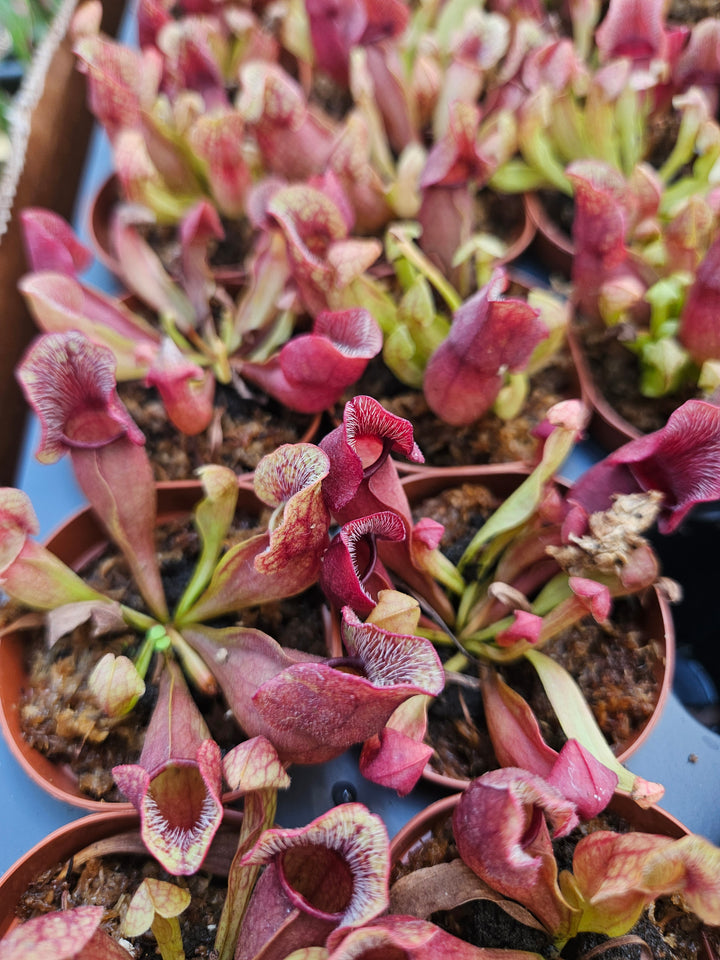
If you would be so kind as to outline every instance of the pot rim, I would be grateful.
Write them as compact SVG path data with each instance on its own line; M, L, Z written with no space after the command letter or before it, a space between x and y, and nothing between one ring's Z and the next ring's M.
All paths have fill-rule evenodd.
M35 877L54 864L64 861L94 842L125 832L140 832L140 818L133 808L120 809L126 805L106 804L103 811L79 817L58 828L37 843L0 876L0 939L17 924L14 912L22 895ZM243 815L241 811L226 808L223 812L223 819L220 829L224 826L234 829L240 825ZM149 851L146 856L153 858Z
M641 824L640 829L677 838L684 836L691 835L691 831L679 820L656 803L646 808L641 808L626 791L616 790L606 810L622 816L625 820L635 820ZM436 823L445 818L454 810L462 795L462 790L437 800L411 818L395 835L390 842L391 866L399 862L423 837Z
M549 215L538 191L529 191L523 195L528 219L532 221L536 231L534 249L538 253L541 263L549 268L560 272L567 276L571 275L575 248L572 237L559 227Z
M568 342L584 396L591 411L591 419L588 432L608 451L613 451L626 443L644 436L641 431L620 415L611 405L597 386L578 336L574 313L568 328Z
M675 633L672 615L668 601L657 587L653 587L652 592L647 595L651 600L643 604L649 626L648 632L656 633L664 648L659 656L657 669L659 685L658 697L652 713L647 721L617 754L618 761L625 764L653 733L671 694L675 662ZM508 486L513 488L532 471L526 464L493 464L485 466L469 467L428 469L423 473L409 474L400 479L411 503L423 496L431 496L456 480L463 482L473 478L481 482L488 479L500 485L504 480L509 481ZM449 790L464 790L468 784L468 780L451 777L437 772L428 761L421 776L429 782ZM568 485L567 481L557 477L559 483Z
M527 206L523 199L523 224L522 228L516 237L509 243L504 255L495 262L495 266L506 266L518 258L521 254L525 252L532 242L535 236L537 228L535 221L531 217Z
M120 276L120 266L117 258L110 248L109 235L109 222L112 210L120 198L120 182L116 173L110 173L95 190L91 198L87 214L86 226L95 257L107 269L116 276Z

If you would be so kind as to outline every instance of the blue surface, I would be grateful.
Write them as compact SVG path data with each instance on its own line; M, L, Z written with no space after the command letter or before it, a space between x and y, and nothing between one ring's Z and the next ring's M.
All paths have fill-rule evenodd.
M56 801L30 780L11 755L4 739L0 739L0 874L50 832L85 813L78 808ZM40 528L39 539L44 540L69 515L86 502L76 483L67 457L53 465L40 465L34 457L40 434L37 419L28 418L28 426L19 461L16 485L26 491L30 497L38 517ZM106 175L110 165L109 145L103 132L96 128L91 139L73 225L81 238L87 242L87 210L93 191ZM83 275L88 283L110 289L116 281L101 264L95 264Z

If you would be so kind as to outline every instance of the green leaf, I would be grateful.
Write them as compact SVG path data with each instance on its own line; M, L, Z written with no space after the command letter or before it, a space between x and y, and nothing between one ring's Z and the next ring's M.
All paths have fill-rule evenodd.
M618 788L632 792L635 780L635 776L617 760L599 727L578 685L569 673L558 663L542 652L533 649L526 651L525 655L535 669L566 736L577 740L592 753L594 757L618 775Z
M525 162L518 159L513 159L500 166L496 172L489 178L488 185L496 191L513 194L529 192L548 187L552 185L541 171L535 169Z
M641 392L645 397L660 397L675 392L682 384L690 363L689 355L674 337L665 337L660 340L646 344L642 351L641 358L642 373L641 378Z
M135 937L142 935L151 927L156 914L168 919L179 915L189 906L191 899L189 891L168 882L149 877L144 879L135 893L127 910L123 928L125 935Z
M714 360L707 360L702 366L698 379L698 388L707 394L713 393L720 385L720 361Z
M238 493L237 477L230 469L215 465L208 465L200 469L200 475L206 496L196 507L194 516L195 524L202 542L202 552L192 577L177 607L176 618L179 618L187 612L209 582L214 570L235 513Z
M421 250L414 241L419 234L419 224L413 220L393 223L388 229L386 236L386 256L393 262L404 257L421 275L425 277L443 299L452 312L458 309L462 301L460 296L444 275Z
M478 6L475 0L449 0L443 6L437 18L435 29L435 38L441 50L446 51L451 49L452 41L469 12Z
M507 421L511 420L518 415L524 404L529 392L529 379L525 371L508 374L506 383L500 390L493 405L493 412L502 419Z
M574 444L584 409L580 402L568 401L572 406L557 404L550 412L551 421L555 428L545 441L541 461L535 469L503 503L474 536L458 564L460 571L473 560L482 546L498 536L523 524L530 518L541 500L545 483L552 477L562 464Z

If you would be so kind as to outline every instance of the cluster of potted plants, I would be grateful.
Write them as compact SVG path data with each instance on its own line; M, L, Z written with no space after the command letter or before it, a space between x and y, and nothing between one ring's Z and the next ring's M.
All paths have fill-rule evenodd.
M32 207L21 215L29 269L19 286L41 330L15 372L42 432L37 458L47 464L67 455L88 506L41 545L30 498L15 487L0 488L0 672L17 683L0 694L3 732L25 770L51 793L91 813L55 836L51 854L37 847L0 880L0 960L20 960L52 949L61 957L369 958L483 957L720 956L720 852L661 811L662 785L635 775L625 766L663 708L673 678L674 638L670 605L680 589L662 573L649 533L672 534L695 505L720 499L720 406L713 402L716 174L714 20L686 27L665 23L663 4L612 0L601 18L600 4L408 3L169 4L139 0L137 49L100 33L99 3L82 6L74 19L75 49L94 113L108 134L116 170L91 220L100 255L115 269L128 292L112 296L82 280L93 256L62 216ZM633 433L571 485L562 479L562 465L591 422L582 351L602 322L639 356L645 392L659 395L658 381L686 389L653 428ZM454 795L390 841L381 818L350 797L301 828L276 825L277 798L298 765L326 764L354 746L365 778L406 797L423 778ZM512 195L542 188L575 200L571 300L515 270L532 205ZM650 117L670 127L667 157L643 133ZM661 362L681 353L671 375Z

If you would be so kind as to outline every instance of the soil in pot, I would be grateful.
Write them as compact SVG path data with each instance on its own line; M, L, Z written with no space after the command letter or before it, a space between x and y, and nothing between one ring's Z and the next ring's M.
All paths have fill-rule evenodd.
M80 790L94 800L122 800L110 773L113 765L135 762L141 753L145 731L157 694L157 686L146 678L146 692L130 715L118 721L106 718L88 697L86 680L95 663L108 651L133 657L142 638L131 632L93 638L89 627L84 624L59 640L49 652L41 629L29 636L26 645L28 684L22 695L21 720L24 735L30 744L59 764L68 764L77 777ZM312 588L297 597L244 610L241 617L227 620L266 631L284 646L298 648L323 656L327 655L320 588ZM199 540L190 519L171 521L158 527L157 542L166 597L171 608L178 602L199 553ZM93 587L139 611L145 608L135 589L124 558L109 545L82 574ZM195 697L213 736L224 752L246 738L220 698ZM264 517L239 509L231 535L235 541L253 535Z
M122 936L122 927L130 900L145 878L154 878L188 890L192 898L190 905L178 918L187 960L199 960L211 957L218 923L227 889L226 881L202 871L190 877L176 877L168 874L151 858L126 855L114 855L92 858L78 867L71 860L49 869L36 879L23 896L16 912L21 922L55 911L88 905L105 907L101 928L116 940L123 940L123 945L131 944L136 960L157 960L157 942L150 932L128 941Z
M667 13L667 17L670 22L676 23L693 24L704 18L720 16L720 0L671 0Z
M659 397L645 397L639 388L641 374L637 357L618 339L617 328L609 329L590 324L579 315L572 322L595 389L621 418L642 434L648 433L663 427L675 409L687 400L701 395L695 387L689 386L670 395Z
M520 413L511 420L503 420L491 411L470 425L463 427L451 426L440 419L430 410L422 392L407 387L392 375L379 357L370 362L365 374L354 388L355 394L369 394L394 414L409 420L413 425L414 437L425 458L425 466L445 467L532 460L538 443L530 431L544 420L548 409L555 403L578 395L574 370L569 352L563 351L556 361L531 378L530 393ZM407 466L399 458L400 470Z
M509 248L513 246L517 238L522 234L526 218L521 195L503 194L497 193L492 190L477 190L475 197L473 228L473 233L484 233L498 236Z
M186 957L190 960L212 957L217 925L226 893L228 868L236 847L242 814L227 810L201 870L191 877L170 876L146 851L140 837L137 817L133 814L104 813L72 823L58 831L37 847L5 875L4 891L7 898L0 921L6 932L16 922L23 922L54 911L84 906L101 906L105 908L101 926L111 936L122 943L137 960L153 960L159 955L155 939L150 932L131 940L123 938L122 927L131 898L146 876L161 880L188 890L192 898L189 907L178 917Z
M244 263L252 247L253 230L248 219L243 217L232 219L222 218L224 237L213 244L208 251L208 260L212 271L217 278L238 280L245 274ZM146 234L146 238L160 258L169 274L177 277L182 275L181 252L177 226L153 225L146 227L140 224L137 231Z
M254 470L261 458L281 445L306 439L316 420L313 416L294 412L267 396L251 390L248 397L243 397L231 386L216 384L215 415L211 424L205 431L193 436L182 434L169 420L157 391L138 382L118 384L118 394L145 436L148 451L156 481L190 479L198 467L211 463L226 466L240 474Z
M473 900L457 908L432 914L428 919L454 935L479 947L494 948L511 948L538 952L548 960L583 960L594 947L610 941L604 934L583 933L570 940L559 953L544 932L524 926L491 900ZM640 919L630 933L647 944L655 960L708 960L704 938L716 952L720 944L720 930L704 926L698 918L683 909L678 898L662 897L644 911ZM421 869L457 859L459 854L452 835L451 812L437 819L429 831L394 867L391 876L391 911L392 907L392 887L401 877ZM574 848L582 837L599 829L625 832L634 829L629 821L611 809L577 828L567 837L555 841L553 845L559 869L571 869ZM592 956L604 960L640 960L648 954L642 954L637 943L616 944L606 951ZM664 832L661 825L644 828L655 832ZM670 835L682 835L673 831Z
M558 634L544 650L574 677L609 743L619 755L650 721L661 693L661 637L650 636L643 630L640 603L636 596L615 600L610 624L599 625L590 617ZM472 779L497 765L485 723L477 673L470 668L455 681L451 678L429 709L427 742L435 748L430 763L437 773L459 780ZM456 564L473 535L499 503L484 484L465 483L412 505L415 520L426 515L446 525L441 550ZM544 739L556 750L566 740L536 673L526 660L498 667L504 680L528 701L539 722ZM456 651L452 646L444 651L448 657Z

